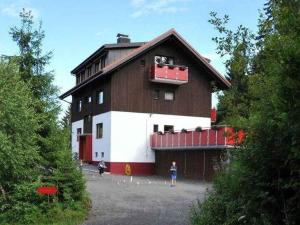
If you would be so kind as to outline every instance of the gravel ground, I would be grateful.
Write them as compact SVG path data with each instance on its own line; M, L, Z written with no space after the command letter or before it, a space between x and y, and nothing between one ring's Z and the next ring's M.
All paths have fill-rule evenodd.
M84 171L87 182L87 189L92 200L92 208L88 218L82 225L163 225L184 225L189 224L189 215L191 206L195 203L197 199L202 200L209 185L210 184L185 180L178 180L176 187L170 187L169 181L163 178L154 176L146 177L133 177L131 182L131 177L105 174L101 177L90 168Z

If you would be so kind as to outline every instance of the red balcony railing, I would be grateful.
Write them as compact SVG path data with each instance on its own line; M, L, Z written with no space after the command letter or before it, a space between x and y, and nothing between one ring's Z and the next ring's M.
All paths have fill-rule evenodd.
M188 82L188 67L175 65L153 64L151 71L151 81L156 82L164 83L179 84L177 85L183 84Z
M245 135L242 129L236 133L233 128L229 127L219 127L215 129L204 129L200 131L175 132L171 133L167 133L163 134L155 133L151 135L151 149L185 149L192 148L196 149L201 148L228 148L236 146L234 145L239 145L243 142Z

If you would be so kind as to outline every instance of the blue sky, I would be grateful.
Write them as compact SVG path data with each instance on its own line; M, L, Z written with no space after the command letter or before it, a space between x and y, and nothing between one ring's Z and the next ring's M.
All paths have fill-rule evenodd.
M36 21L42 20L46 36L44 43L45 50L52 50L54 55L48 68L55 71L55 84L60 87L61 94L75 85L75 78L70 75L70 71L83 60L103 44L115 42L117 32L129 34L132 41L148 41L173 27L197 50L203 55L211 59L211 63L224 75L225 70L221 60L215 52L215 45L211 38L218 34L208 22L209 12L215 11L222 15L227 14L231 17L230 27L235 28L241 23L255 31L259 11L263 6L264 0L97 0L22 0L0 0L0 54L12 55L19 53L16 45L8 34L10 27L19 24L18 12L23 8L31 9Z

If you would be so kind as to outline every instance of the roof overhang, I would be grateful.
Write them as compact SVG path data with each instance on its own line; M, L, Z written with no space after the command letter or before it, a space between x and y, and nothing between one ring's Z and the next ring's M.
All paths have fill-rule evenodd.
M172 29L168 31L150 41L146 43L140 47L135 49L122 58L118 60L107 66L97 73L86 80L82 83L74 87L60 96L60 100L61 99L65 98L77 91L88 84L99 78L109 74L120 68L130 62L159 45L170 38L174 37L184 45L196 58L200 62L208 69L209 73L217 82L220 89L226 89L230 87L230 82L224 77L210 64L206 58L198 53L182 36L177 33L175 29Z

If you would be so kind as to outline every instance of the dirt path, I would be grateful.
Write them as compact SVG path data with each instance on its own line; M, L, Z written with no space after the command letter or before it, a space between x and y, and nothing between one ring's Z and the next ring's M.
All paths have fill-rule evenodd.
M89 171L85 171L87 182L87 189L92 200L92 208L88 220L84 221L84 225L161 225L182 225L189 224L189 218L190 208L197 198L203 199L205 191L209 185L204 183L188 181L179 181L176 187L171 187L163 178L155 177L133 177L132 183L130 177L105 174L101 177L96 173Z

